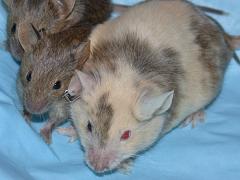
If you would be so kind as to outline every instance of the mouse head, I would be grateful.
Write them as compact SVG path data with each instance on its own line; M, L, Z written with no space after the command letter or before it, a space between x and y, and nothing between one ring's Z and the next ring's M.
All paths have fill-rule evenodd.
M20 69L20 75L22 87L23 97L23 102L27 111L33 114L40 114L45 112L49 110L49 106L53 103L61 99L64 93L67 88L75 69L81 67L85 60L83 54L89 54L88 46L83 46L84 40L87 36L89 34L89 30L84 31L78 31L80 36L70 36L71 32L41 37L37 45L33 46L33 51L28 53L24 54L22 62ZM59 38L64 36L67 38Z
M32 0L4 0L5 3L9 10L8 21L8 29L7 27L8 35L8 48L9 50L16 60L21 60L25 51L24 51L26 47L22 47L22 45L19 39L26 42L29 42L30 46L38 41L32 38L31 33L40 33L44 31L48 34L58 33L71 26L75 23L82 17L80 13L77 18L70 18L72 19L66 18L72 13L76 0L48 0L44 1ZM78 8L81 9L81 6Z
M39 32L44 31L48 34L54 34L62 31L68 28L79 21L79 18L81 18L83 13L81 13L83 10L83 6L81 10L81 5L79 5L78 17L72 18L70 18L74 8L75 8L76 0L47 0L43 1L31 0L25 0L25 6L27 10L25 14L25 17L22 21L34 27L35 30Z
M171 106L173 97L173 91L164 91L156 87L151 85L140 87L136 87L132 80L126 79L131 77L126 68L124 68L124 74L120 75L118 73L114 74L109 74L105 76L99 75L99 71L87 73L87 72L78 71L71 81L68 89L71 95L79 94L79 99L72 103L71 108L71 113L74 124L77 129L82 144L86 153L86 162L94 171L100 173L111 170L116 168L127 159L135 156L139 152L144 150L153 144L161 132L168 111Z

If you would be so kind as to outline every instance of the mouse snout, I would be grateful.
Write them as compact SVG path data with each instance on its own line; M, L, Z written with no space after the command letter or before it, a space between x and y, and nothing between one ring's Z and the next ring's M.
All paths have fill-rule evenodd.
M91 149L90 149L87 156L88 160L88 163L91 168L95 171L100 173L110 169L111 165L115 158L114 153L104 152L104 150L96 149L97 150Z
M35 101L35 102L30 99L27 99L25 104L25 108L31 113L35 114L39 114L44 113L45 110L44 110L46 107L48 103L48 101L44 99L45 100L39 100Z

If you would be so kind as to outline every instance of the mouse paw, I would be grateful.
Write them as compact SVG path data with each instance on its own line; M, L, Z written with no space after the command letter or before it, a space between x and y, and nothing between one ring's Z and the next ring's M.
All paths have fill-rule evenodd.
M72 143L78 139L78 135L76 129L72 126L65 128L57 128L57 132L62 135L66 136L70 137L69 138L68 142L71 143Z
M42 137L47 144L51 144L51 136L52 132L53 124L48 122L40 131L40 133Z
M121 163L119 167L118 166L118 171L124 174L126 174L126 175L131 173L131 169L133 165L134 161L134 159L130 158Z
M187 117L182 124L182 127L185 127L189 125L190 124L192 124L192 128L196 127L197 123L199 122L203 123L205 118L205 115L204 110L200 110L196 112Z

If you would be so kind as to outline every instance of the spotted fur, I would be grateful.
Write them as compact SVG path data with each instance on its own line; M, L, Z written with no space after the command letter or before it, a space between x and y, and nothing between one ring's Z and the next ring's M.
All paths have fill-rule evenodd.
M188 116L209 104L219 94L225 70L232 54L232 50L224 39L225 33L209 18L191 3L179 0L169 1L149 1L138 5L116 19L108 21L96 28L90 36L91 46L91 55L81 73L85 73L87 83L94 85L86 91L83 84L83 89L80 94L80 99L71 105L71 113L73 120L81 139L82 144L86 152L86 160L90 167L99 172L115 169L127 159L152 146L156 140L178 125ZM140 120L135 114L140 110L145 110L138 107L148 107L148 101L166 94L166 92L174 92L172 106L162 114L158 115L159 108L149 118ZM95 112L98 108L99 101L106 92L108 94L107 102L114 112L112 117L100 121L100 113L97 117ZM102 127L107 135L100 139L85 130L89 119L98 125L103 122ZM125 131L131 131L131 136L125 142L120 138ZM100 147L99 142L104 140L104 145ZM168 99L164 99L163 103L169 103ZM160 102L150 101L156 103L151 105L155 106Z

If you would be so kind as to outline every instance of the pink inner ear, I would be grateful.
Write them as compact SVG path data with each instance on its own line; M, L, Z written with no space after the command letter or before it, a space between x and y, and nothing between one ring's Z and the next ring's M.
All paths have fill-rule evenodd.
M79 79L81 88L86 92L90 92L94 87L96 85L96 81L93 76L88 74L81 71L77 71L79 70L75 71L77 72L78 78Z
M75 74L72 78L69 85L68 90L68 91L71 96L75 96L79 94L80 94L81 88L81 83L79 79L77 74Z

